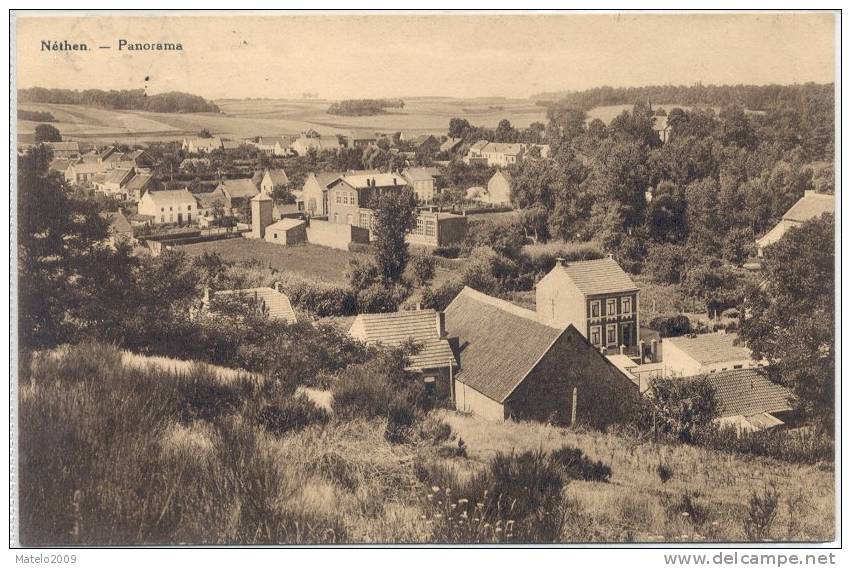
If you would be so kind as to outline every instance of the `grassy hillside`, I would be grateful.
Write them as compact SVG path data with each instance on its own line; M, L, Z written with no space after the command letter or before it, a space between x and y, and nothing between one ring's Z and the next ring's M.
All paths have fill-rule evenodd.
M775 540L830 540L833 535L833 470L728 456L692 447L642 444L614 434L576 432L541 424L493 424L445 410L434 411L397 443L387 441L385 419L343 419L274 398L261 379L237 376L204 366L184 366L158 360L152 366L109 347L88 345L37 355L22 366L20 382L20 487L21 539L25 545L78 544L209 543L424 542L442 538L445 521L437 511L466 507L467 495L447 493L450 485L435 478L470 478L487 468L496 452L551 451L567 444L612 467L610 482L570 481L564 490L564 509L536 511L538 516L554 515L564 520L556 541L742 540L750 495L772 485L779 493L779 511L765 538ZM656 472L660 463L671 468L672 478L664 483Z
M311 128L325 134L335 134L351 128L390 132L401 131L408 133L445 133L451 117L463 117L477 125L496 127L499 121L507 117L515 127L527 127L532 121L545 121L545 109L526 100L426 98L405 100L405 107L376 116L353 117L337 116L326 113L331 101L303 100L230 100L216 101L223 113L156 113L137 111L120 111L75 105L36 103L20 103L19 108L26 110L51 112L58 120L54 124L65 137L104 142L142 143L146 141L179 139L205 128L216 134L237 139L247 137L293 135ZM33 132L37 122L18 121L18 130L22 135Z

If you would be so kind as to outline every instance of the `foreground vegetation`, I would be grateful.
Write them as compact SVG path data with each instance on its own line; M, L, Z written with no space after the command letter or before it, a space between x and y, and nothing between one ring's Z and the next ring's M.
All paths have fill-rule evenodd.
M383 380L395 381L391 355L380 355L373 364L351 366L332 382L332 413L315 405L309 399L260 377L224 375L202 364L179 371L127 361L116 348L93 344L37 353L23 360L20 369L20 488L21 540L28 545L201 543L480 542L588 542L682 540L829 540L833 538L833 468L721 454L692 446L655 444L618 434L569 430L541 424L514 423L496 424L444 410L428 410L415 392L389 399ZM766 497L776 501L771 519L750 520L757 509L748 502ZM410 421L398 419L408 408Z

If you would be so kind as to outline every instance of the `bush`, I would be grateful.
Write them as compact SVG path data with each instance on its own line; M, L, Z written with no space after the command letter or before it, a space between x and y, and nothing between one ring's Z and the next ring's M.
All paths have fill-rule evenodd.
M557 258L562 258L568 262L573 262L587 260L594 260L604 258L605 254L595 242L574 242L552 241L546 244L528 245L523 248L522 255L525 261L534 271L541 273L549 272L555 265Z
M358 313L384 313L395 312L410 294L410 290L406 287L400 284L387 284L375 283L357 293L357 309Z
M654 436L688 443L696 443L700 435L712 428L712 422L718 415L718 402L713 386L703 377L685 379L675 378L661 378L652 381L640 413L640 420L646 432Z
M751 493L748 505L748 513L743 522L745 532L749 541L754 542L760 542L769 539L772 526L777 516L778 508L779 494L775 488L766 486L761 493L755 491Z
M612 472L610 467L601 461L594 462L584 455L580 449L568 446L564 446L550 454L550 459L562 469L568 479L591 481L608 482L611 478Z
M326 424L330 417L326 410L316 405L306 394L301 393L296 395L283 397L276 401L267 404L259 411L258 420L267 431L279 435L295 430L299 430L314 424Z
M675 315L664 315L653 318L649 323L650 328L659 332L662 337L675 337L688 334L693 331L690 320L687 316L680 314Z
M457 280L451 280L444 283L435 289L427 287L422 290L421 299L421 304L423 308L439 311L443 311L462 290L464 287L464 283Z
M433 249L432 254L436 256L445 258L450 259L457 259L460 253L460 248L456 246L438 246Z
M661 463L657 465L656 472L660 480L663 484L673 478L674 472L672 467L667 464Z
M669 516L674 517L678 516L685 517L693 525L698 528L704 525L710 519L710 509L706 506L700 503L700 494L697 492L683 492L675 502L666 504L666 509Z
M355 294L348 287L330 285L321 287L307 282L297 282L286 285L284 290L294 306L305 310L319 317L354 315L357 311L357 300Z
M372 251L371 245L362 243L350 242L347 247L350 252L361 253L368 253Z
M436 265L434 257L423 254L414 254L409 261L408 267L413 276L414 282L419 286L425 286L434 278Z
M793 430L773 429L748 433L739 431L734 427L705 429L698 438L698 445L731 453L747 454L771 458L796 463L804 463L833 462L835 458L835 444L831 436L814 428L801 428Z

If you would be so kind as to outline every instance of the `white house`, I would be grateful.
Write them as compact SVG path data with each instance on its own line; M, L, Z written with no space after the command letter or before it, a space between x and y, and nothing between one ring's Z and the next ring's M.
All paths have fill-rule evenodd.
M187 188L178 190L156 191L148 191L141 198L138 205L138 214L151 217L153 224L175 223L179 224L190 223L198 218L198 205L196 199Z
M661 357L665 367L665 371L668 376L683 377L764 366L765 362L755 360L750 350L744 344L737 344L738 334L721 332L687 336L663 338L661 344Z
M221 138L217 137L204 138L197 137L190 139L184 139L182 145L182 149L190 153L209 153L215 150L223 148L223 144Z

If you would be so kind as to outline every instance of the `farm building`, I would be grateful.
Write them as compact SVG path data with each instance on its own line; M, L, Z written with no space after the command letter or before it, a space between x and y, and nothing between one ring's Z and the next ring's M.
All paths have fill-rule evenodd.
M720 425L732 426L741 431L747 432L767 429L783 425L787 415L792 409L793 396L788 389L772 381L767 367L730 370L708 375L706 379L713 388L719 404L719 416L715 421Z
M511 205L511 175L506 171L498 170L488 181L487 191L478 197L479 201L493 205Z
M689 376L762 366L764 362L754 360L751 351L743 344L737 344L738 334L721 332L677 337L663 338L661 345L661 356L666 368L666 374L670 376Z
M45 144L52 149L54 158L77 159L81 154L81 150L79 142L73 141L62 141L58 142L46 142Z
M790 228L798 226L809 220L816 218L825 213L833 213L835 209L835 196L831 194L822 194L807 189L804 196L797 201L783 216L780 222L761 238L756 241L759 257L763 256L765 248L781 239Z
M409 356L407 370L421 373L427 389L441 397L449 397L451 393L452 372L458 367L446 331L444 314L428 309L421 310L374 314L361 314L356 317L349 331L350 336L371 345L380 344L390 347L400 347L409 341L416 345L418 349L415 353Z
M288 246L305 243L307 239L306 226L305 221L297 219L282 219L265 227L265 232L264 239L268 242Z
M602 427L627 418L639 397L638 387L599 352L571 325L557 324L541 319L536 313L465 287L446 309L446 329L450 337L457 337L460 366L454 385L455 404L459 410L472 412L493 420L528 419L569 423L575 418L576 423Z
M288 323L292 324L298 321L288 296L281 292L278 283L275 288L263 287L233 290L223 290L211 292L209 288L205 288L202 309L215 312L216 299L226 300L235 296L256 300L268 318L274 320L284 320Z

